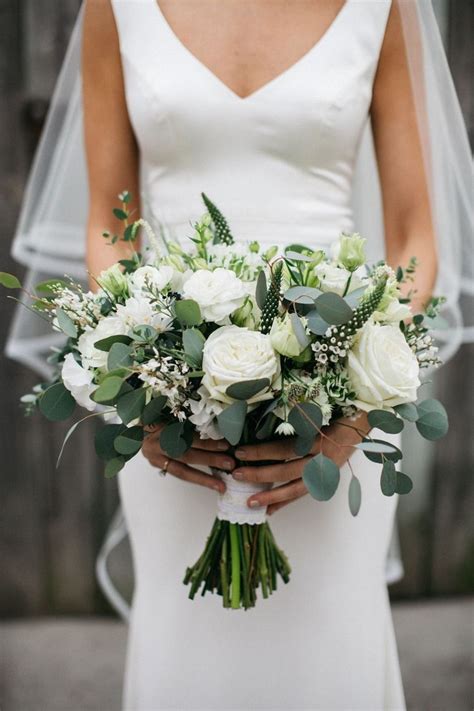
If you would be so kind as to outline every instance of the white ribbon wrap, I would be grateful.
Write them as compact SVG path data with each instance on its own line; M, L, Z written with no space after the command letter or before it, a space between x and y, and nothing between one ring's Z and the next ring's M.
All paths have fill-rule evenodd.
M237 481L231 475L219 470L213 470L214 475L218 476L223 480L226 485L226 492L218 496L218 505L217 518L232 523L257 525L266 522L266 507L260 507L253 509L248 507L247 502L250 496L269 489L272 485Z

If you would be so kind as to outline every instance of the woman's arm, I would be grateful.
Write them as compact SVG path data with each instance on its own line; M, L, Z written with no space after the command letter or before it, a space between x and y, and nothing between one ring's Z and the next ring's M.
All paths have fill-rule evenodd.
M110 0L87 0L84 21L83 50L83 86L85 137L89 180L90 202L87 232L87 262L90 273L96 275L128 254L130 248L123 241L110 246L101 235L105 228L111 231L118 227L112 215L112 209L117 203L117 195L126 188L138 198L138 148L130 122L126 103L118 38ZM184 480L221 492L225 491L225 483L198 470L195 466L210 466L231 471L235 464L234 460L224 452L228 446L226 442L204 441L196 438L193 446L180 461L169 459L159 446L159 428L155 428L145 439L142 452L154 466L166 468L169 473ZM96 285L91 278L91 287Z
M412 256L418 257L420 266L413 285L403 285L406 289L416 288L413 301L414 311L419 310L429 298L436 278L437 264L434 233L431 217L427 185L421 148L397 2L393 1L375 80L371 114L376 153L382 188L387 260L393 267L408 265ZM282 464L261 467L239 466L233 473L234 477L250 481L289 482L264 493L252 496L247 504L255 506L267 505L269 514L308 493L301 475L308 458L295 458L291 438L278 443L242 447L235 455L244 461L281 460ZM318 438L312 454L322 451L342 467L354 450L350 447L362 439L355 431L346 427L343 420L324 429L330 440ZM356 425L363 433L370 430L366 414L362 412Z
M90 198L87 228L87 265L91 275L96 276L103 270L128 255L130 247L121 240L114 245L109 245L101 235L104 230L114 231L119 228L119 224L112 214L112 208L118 205L117 195L125 189L132 193L134 206L138 206L138 149L127 111L118 36L110 0L86 0L84 20L82 67L85 139ZM91 277L91 287L95 288L95 281Z

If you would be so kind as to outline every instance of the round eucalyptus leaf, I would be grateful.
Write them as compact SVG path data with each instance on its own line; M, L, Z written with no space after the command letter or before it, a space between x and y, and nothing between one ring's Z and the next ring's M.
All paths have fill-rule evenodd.
M203 350L205 342L205 337L197 328L188 328L183 331L183 346L185 354L190 360L192 365L200 367L202 362Z
M321 294L316 300L316 308L322 318L331 325L342 325L348 322L353 317L353 310L341 296L333 292L327 292Z
M202 318L200 308L196 301L189 299L175 301L174 308L176 316L182 325L190 327L200 325L202 322Z
M399 461L403 457L402 453L400 449L394 445L390 443L391 448L392 446L392 451L388 452L382 453L376 451L372 451L364 450L364 455L371 461L377 463L383 464L385 459L395 462ZM381 444L389 444L381 440L374 439L373 442Z
M166 403L167 397L162 395L154 398L146 405L142 413L141 420L144 426L155 424L159 418Z
M322 413L320 407L313 403L296 403L293 407L288 416L288 421L293 427L296 434L303 438L307 439L316 437L320 430L322 425Z
M418 418L418 413L416 405L413 403L406 403L395 406L394 408L397 413L406 420L410 422L415 422Z
M67 336L72 338L76 338L78 334L77 328L70 316L66 312L59 308L55 310L56 312L57 321L60 328Z
M416 422L416 426L419 432L425 439L432 440L436 440L442 438L448 432L449 426L448 417L445 409L441 403L434 399L428 399L418 404L417 408L418 412L418 418Z
M303 436L296 436L294 443L294 450L297 455L301 457L308 455L311 451L313 447L315 440L315 435L307 437Z
M141 448L144 434L142 426L135 426L130 428L126 428L123 432L116 437L114 441L114 448L119 454L128 456L136 454Z
M303 472L303 480L308 490L312 497L320 501L328 501L335 493L338 487L340 479L340 471L336 464L330 459L320 453L311 459L305 466Z
M403 430L404 424L403 420L392 413L384 410L373 410L368 413L368 420L371 427L380 429L387 433L397 434Z
M382 470L380 482L382 493L386 496L392 496L396 492L397 486L397 474L394 463L390 461L385 461L383 465Z
M396 451L396 447L390 443L379 440L363 440L365 441L356 444L355 447L362 450L362 451L387 455L392 454Z
M133 341L129 336L123 335L113 335L95 342L94 347L99 350L107 352L111 349L112 345L116 343L120 343L128 345Z
M221 412L217 417L218 426L221 433L232 445L237 445L241 438L244 427L247 410L247 403L242 400L238 400Z
M112 402L118 395L124 382L123 378L115 375L111 375L105 378L96 390L91 394L91 399L98 403L106 404Z
M351 292L344 297L343 297L345 301L352 309L357 307L361 298L364 294L367 288L365 285Z
M189 446L183 436L184 430L184 425L180 422L174 422L165 426L160 435L160 446L171 458L175 459L183 456L189 448Z
M122 433L127 428L122 424L108 424L96 431L94 441L96 454L97 454L99 458L106 461L115 458L117 453L114 446L114 442L118 435Z
M413 482L409 476L401 472L397 472L396 481L396 493L401 495L408 494L412 490L413 486Z
M76 403L70 392L66 389L63 383L59 382L52 385L46 389L39 399L39 409L46 418L51 421L60 421L66 419L71 416L75 408Z
M157 339L158 334L157 330L148 324L139 324L133 328L132 333L133 340L142 343L152 343Z
M362 492L360 482L358 478L352 475L349 487L348 494L348 498L349 506L351 513L354 517L358 514L361 504Z
M320 315L316 310L312 310L306 314L306 316L308 329L313 333L317 335L323 336L327 330L330 326Z
M295 286L288 289L284 294L284 299L288 301L295 302L299 304L305 304L314 305L316 299L321 295L321 291L315 288L306 286Z
M285 257L294 261L302 261L311 263L314 259L310 256L301 252L290 250L285 250Z
M121 368L128 368L132 363L132 359L131 355L132 349L124 343L117 342L112 345L108 354L107 363L107 367L109 371Z
M105 467L104 474L106 478L112 478L117 475L124 465L126 461L124 457L116 457L111 459L107 462Z
M117 413L124 424L127 424L133 420L141 417L146 401L146 394L143 388L133 390L122 395L119 398L116 405Z
M258 379L251 380L234 383L226 388L226 393L227 395L237 400L248 400L270 385L270 381L267 377Z

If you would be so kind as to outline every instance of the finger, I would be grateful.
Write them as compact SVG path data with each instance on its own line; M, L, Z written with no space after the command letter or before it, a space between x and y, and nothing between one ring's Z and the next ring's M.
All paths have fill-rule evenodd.
M230 472L235 468L236 464L235 460L230 456L197 449L191 447L183 456L179 458L179 461L192 465L212 467Z
M225 492L226 488L225 484L216 477L201 472L177 460L169 459L162 455L148 459L152 465L163 470L179 479L223 493Z
M210 439L203 439L196 433L193 438L193 448L208 451L216 451L216 452L229 450L230 444L224 439L216 440Z
M265 443L244 446L239 448L234 452L237 459L248 461L284 460L297 457L294 448L296 438L292 437L288 437L281 440L276 440Z
M293 499L306 493L307 489L302 479L299 479L298 481L280 486L268 491L253 496L248 499L247 503L250 508L255 508L265 506Z
M281 464L276 464L263 466L247 467L240 466L231 473L235 479L239 481L245 481L263 483L284 482L293 480L301 477L302 470L310 458L306 457Z
M280 502L270 505L267 509L267 514L270 515L274 514L277 511L298 500L307 494L307 490L304 491L297 496L293 498Z

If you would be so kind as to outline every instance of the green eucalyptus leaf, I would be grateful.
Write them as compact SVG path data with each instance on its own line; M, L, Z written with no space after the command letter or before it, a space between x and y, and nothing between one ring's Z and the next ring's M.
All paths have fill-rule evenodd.
M55 294L58 287L62 289L66 288L70 288L71 285L65 281L60 279L50 279L41 282L35 285L35 291L37 292L44 293L51 296L51 295Z
M288 421L293 427L297 435L306 439L313 437L313 439L317 436L322 425L322 413L320 408L314 403L299 403L294 405L288 416Z
M67 336L72 338L76 338L78 334L77 328L70 316L65 312L61 309L57 308L56 311L56 315L59 327Z
M108 424L96 431L94 441L96 453L100 459L107 461L116 457L117 453L114 446L114 440L127 428L122 424Z
M226 388L226 393L228 396L237 400L248 400L256 395L261 391L270 385L270 380L267 378L259 378L261 379L256 379L234 383Z
M114 448L119 454L128 456L136 454L141 448L144 435L143 428L140 426L135 426L130 428L126 428L123 432L116 437L114 441Z
M315 436L314 434L310 436L305 436L297 435L294 440L294 445L293 449L297 456L302 457L308 455L311 451L313 447L315 440Z
M409 476L401 472L397 472L396 479L396 493L400 495L404 495L409 493L413 487L413 482Z
M368 287L364 286L359 288L358 288L348 294L344 297L344 301L349 305L349 307L353 309L357 307L361 298L364 294Z
M183 326L191 327L200 325L202 322L202 317L199 305L196 301L189 299L177 300L174 305L175 313L177 318Z
M22 288L21 283L16 276L9 273L4 272L0 272L0 285L1 285L8 289L15 289Z
M66 419L71 416L75 408L76 403L70 392L65 387L61 381L50 386L44 391L39 400L39 409L46 418L51 421L60 421Z
M405 404L396 405L394 408L397 413L406 420L410 422L415 422L418 418L418 412L415 403L403 403Z
M368 420L371 427L379 429L387 433L397 434L403 430L404 424L403 420L392 413L384 410L373 410L368 413Z
M330 459L320 453L311 459L305 466L303 472L303 480L311 496L320 501L328 501L335 493L338 487L340 479L340 471L336 464Z
M256 437L259 441L269 439L273 435L278 421L275 415L270 411L265 417L261 418L257 426Z
M160 434L160 446L171 458L176 459L182 457L190 447L184 436L184 423L180 422L173 422L164 427Z
M128 336L124 335L114 335L100 340L94 343L94 347L99 350L106 352L109 351L113 344L117 343L128 344L132 343L132 339Z
M92 400L98 403L107 404L112 402L119 394L122 388L124 382L123 378L116 375L111 375L105 378L99 386L91 395Z
M141 324L134 327L132 331L132 336L134 341L141 343L153 343L158 336L157 330L151 326L147 324Z
M147 426L154 424L158 421L164 407L167 401L167 396L161 395L152 399L145 407L142 413L141 420L143 425Z
M127 460L122 456L118 456L120 457L115 457L107 462L105 467L104 474L106 478L112 478L118 474L125 464Z
M383 453L371 450L363 450L365 456L371 461L377 463L383 464L384 460L387 459L391 461L396 462L402 458L402 454L401 450L391 443L392 451ZM371 440L378 444L386 445L387 443L382 440Z
M307 320L307 325L309 330L313 333L317 335L323 336L326 332L330 325L322 318L318 312L315 309L308 312L305 316Z
M186 355L193 365L200 367L202 362L203 350L205 342L205 337L198 329L190 328L183 331L183 347Z
M109 352L107 360L107 367L109 371L121 368L128 368L132 363L132 356L131 358L132 349L127 345L123 343L114 343Z
M382 492L385 496L391 496L396 493L397 485L397 474L394 463L391 461L385 461L383 465L382 470L380 481L380 484Z
M358 443L354 446L362 451L387 455L392 454L396 451L396 447L390 443L380 440L365 440L362 442Z
M353 310L341 296L333 292L327 292L321 294L316 301L316 307L321 317L331 325L342 325L348 322L353 317Z
M315 288L306 286L295 286L289 288L284 294L284 299L291 302L295 302L301 304L314 305L316 299L321 295L321 291Z
M445 409L441 403L434 399L428 399L417 404L418 418L416 422L416 426L419 432L425 439L432 440L436 440L442 438L448 432L449 426L448 417Z
M139 388L120 396L116 405L118 414L123 423L127 424L135 419L140 418L144 409L146 398L146 394L144 388Z
M300 318L297 313L292 312L290 315L290 319L293 331L299 344L302 348L306 348L310 344L310 339L306 332L302 322Z
M256 288L256 293L255 295L257 304L260 309L264 309L263 308L267 294L267 285L265 273L262 269L258 275L257 279Z
M237 445L241 438L243 432L247 410L247 403L242 400L238 400L224 410L217 416L217 420L220 431L225 438L233 445Z
M285 257L293 261L303 261L312 263L313 259L312 257L302 252L299 252L291 250L285 250Z
M362 493L359 479L353 475L349 484L348 497L349 506L351 513L354 517L358 514L361 504Z

